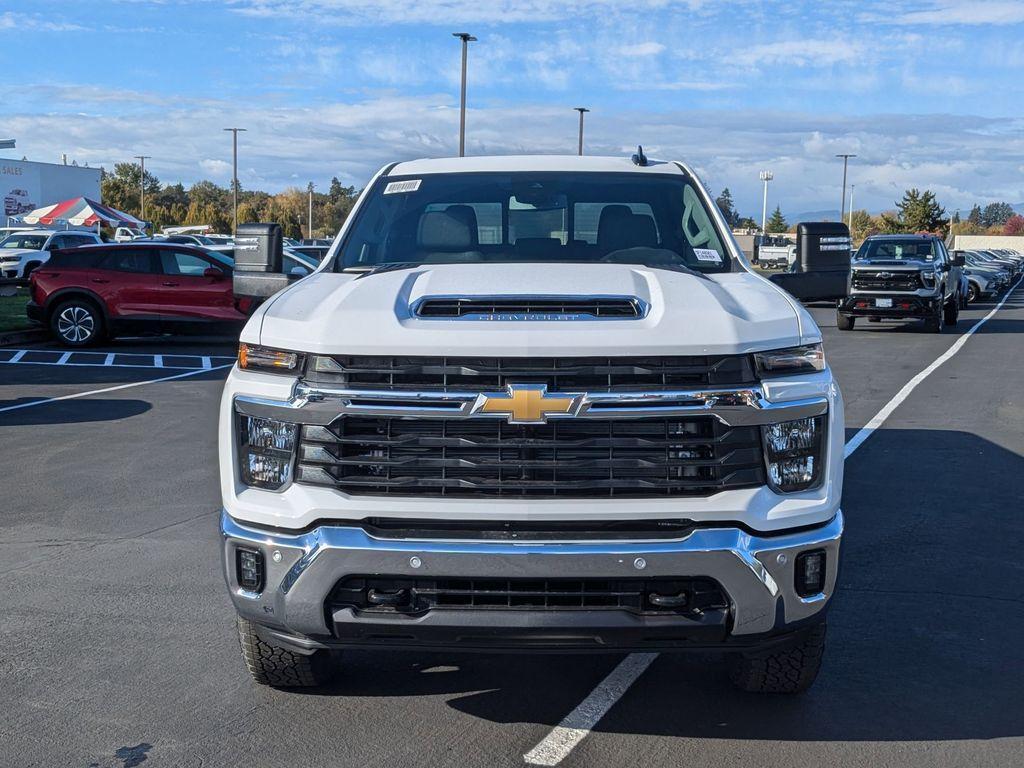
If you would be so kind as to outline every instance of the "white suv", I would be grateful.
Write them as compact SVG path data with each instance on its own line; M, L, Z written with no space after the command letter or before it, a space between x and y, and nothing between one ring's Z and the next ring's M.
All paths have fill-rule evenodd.
M50 252L54 250L77 247L83 245L101 243L100 239L94 232L74 230L51 230L38 229L13 232L0 241L0 278L27 278L31 272L49 259Z
M369 184L318 271L263 302L242 332L239 359L225 384L220 417L223 560L248 668L256 682L284 686L319 684L336 671L336 654L349 647L502 650L720 650L734 655L734 682L744 690L798 693L815 680L824 646L825 611L835 587L842 530L843 401L823 355L821 333L808 313L785 292L751 271L708 191L683 163L648 161L641 152L632 158L538 156L423 160L389 165Z

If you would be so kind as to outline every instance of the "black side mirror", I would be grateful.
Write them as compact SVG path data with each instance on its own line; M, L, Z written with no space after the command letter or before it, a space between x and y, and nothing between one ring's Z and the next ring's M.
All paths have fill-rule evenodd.
M954 251L951 257L950 263L954 266L964 267L966 263L965 255L963 251Z

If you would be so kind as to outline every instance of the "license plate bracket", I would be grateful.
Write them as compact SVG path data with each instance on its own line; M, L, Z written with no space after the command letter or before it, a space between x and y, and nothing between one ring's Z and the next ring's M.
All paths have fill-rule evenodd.
M876 308L893 308L893 298L876 298L874 303Z

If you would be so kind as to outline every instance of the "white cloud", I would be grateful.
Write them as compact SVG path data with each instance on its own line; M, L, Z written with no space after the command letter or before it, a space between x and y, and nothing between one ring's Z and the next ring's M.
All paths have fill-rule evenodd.
M617 54L628 57L643 57L656 56L665 50L666 46L660 43L652 41L622 46L617 49Z
M737 63L753 66L764 64L784 64L801 67L810 65L829 66L840 63L855 63L865 55L865 43L849 37L837 37L828 39L801 39L784 40L742 48L735 52L734 59Z
M1007 25L1024 23L1024 4L1019 0L944 0L939 2L932 2L928 7L905 11L889 15L887 21L910 26L917 25ZM878 20L887 20L884 16Z
M70 22L48 19L39 14L32 14L13 12L8 11L0 14L0 30L9 30L55 32L86 31L87 27Z

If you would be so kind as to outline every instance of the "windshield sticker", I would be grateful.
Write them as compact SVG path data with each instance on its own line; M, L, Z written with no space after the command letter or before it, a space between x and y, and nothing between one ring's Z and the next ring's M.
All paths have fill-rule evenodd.
M418 190L421 184L421 179L391 182L386 185L383 194L390 194L414 192Z
M694 253L699 262L708 262L717 264L721 264L722 260L720 255L715 249L695 248Z

